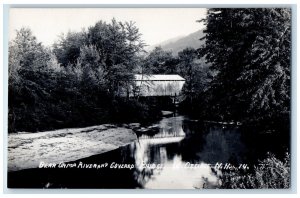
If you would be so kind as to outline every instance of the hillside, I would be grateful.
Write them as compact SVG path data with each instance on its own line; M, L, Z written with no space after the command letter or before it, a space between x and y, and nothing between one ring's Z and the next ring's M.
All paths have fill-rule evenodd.
M173 55L177 55L179 51L180 51L187 47L191 47L196 49L200 47L204 42L204 40L200 41L199 39L203 37L204 35L203 30L199 30L186 36L173 38L155 45L147 47L147 51L150 51L154 49L155 47L160 46L161 46L163 50L172 51Z

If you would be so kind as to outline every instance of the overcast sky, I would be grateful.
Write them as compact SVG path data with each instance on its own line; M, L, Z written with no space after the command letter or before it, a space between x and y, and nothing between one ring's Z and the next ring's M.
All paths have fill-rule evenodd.
M40 42L48 46L53 44L61 33L66 33L69 31L79 31L83 28L87 29L89 27L93 25L99 20L110 21L114 16L117 21L135 21L137 26L142 34L142 38L149 46L175 37L187 35L203 28L203 25L195 21L205 17L206 9L198 8L14 8L10 9L9 22L9 36L11 40L16 36L16 29L20 29L22 27L29 27Z

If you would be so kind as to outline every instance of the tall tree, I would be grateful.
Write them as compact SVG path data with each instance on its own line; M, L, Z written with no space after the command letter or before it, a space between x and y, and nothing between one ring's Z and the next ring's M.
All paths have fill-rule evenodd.
M51 92L56 86L55 79L56 77L55 72L59 70L60 67L51 51L43 46L32 34L31 30L26 28L21 28L17 33L16 38L10 43L9 48L9 116L10 130L14 131L18 126L15 125L27 125L24 121L19 121L26 118L29 123L45 116L45 114L36 113L38 111L43 111L45 101L51 98Z
M212 64L212 68L218 72L211 85L211 101L212 107L216 113L220 114L223 119L245 119L249 121L267 120L270 122L280 117L288 118L290 109L290 73L291 41L291 10L287 8L270 8L262 9L209 9L206 19L202 20L207 25L204 38L206 42L205 46L199 49L200 54L206 57L207 61Z
M39 42L37 40L35 36L33 36L31 30L26 28L21 28L17 33L16 38L10 43L9 50L9 78L11 82L10 86L14 83L19 82L24 85L33 86L38 88L41 83L45 83L43 78L49 74L49 70L59 70L59 65L55 57L50 50L46 48ZM32 83L34 82L40 82L38 83Z
M134 22L127 22L123 23L112 19L113 20L109 23L102 21L97 22L94 26L89 27L87 31L83 31L78 33L69 33L66 37L62 37L59 43L54 46L54 51L57 56L59 61L66 67L69 63L72 68L79 64L85 64L81 66L87 71L89 68L95 72L96 70L101 71L103 75L104 85L108 92L114 95L118 95L120 87L125 87L129 86L128 83L133 77L133 71L137 64L139 54L143 51L144 44L141 38L139 31ZM93 59L93 63L91 64L88 59Z
M133 78L133 69L137 66L138 56L143 50L144 44L141 39L141 35L138 30L134 22L124 22L126 23L118 22L114 18L109 24L105 22L101 21L97 22L94 26L90 27L88 31L88 42L96 47L100 57L100 61L99 64L103 66L105 74L104 78L106 82L106 86L110 92L117 94L119 93L119 87L127 87L129 80Z

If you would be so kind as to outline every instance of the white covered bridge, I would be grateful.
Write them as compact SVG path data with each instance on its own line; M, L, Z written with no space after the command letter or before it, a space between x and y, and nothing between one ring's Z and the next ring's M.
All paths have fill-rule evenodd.
M185 79L178 75L146 75L136 74L135 76L134 83L134 87L132 90L131 96L137 96L135 95L144 96L172 96L170 97L178 96L182 89L185 82Z

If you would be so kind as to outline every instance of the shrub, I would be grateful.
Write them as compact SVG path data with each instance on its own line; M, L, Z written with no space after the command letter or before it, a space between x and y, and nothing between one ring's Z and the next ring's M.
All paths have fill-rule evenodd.
M253 172L247 173L245 171L237 170L228 172L224 172L220 177L221 183L220 188L233 189L268 189L266 188L275 189L286 189L290 187L290 156L287 152L285 159L282 161L278 159L272 154L268 153L266 158L264 160L260 161L258 165L254 167Z

